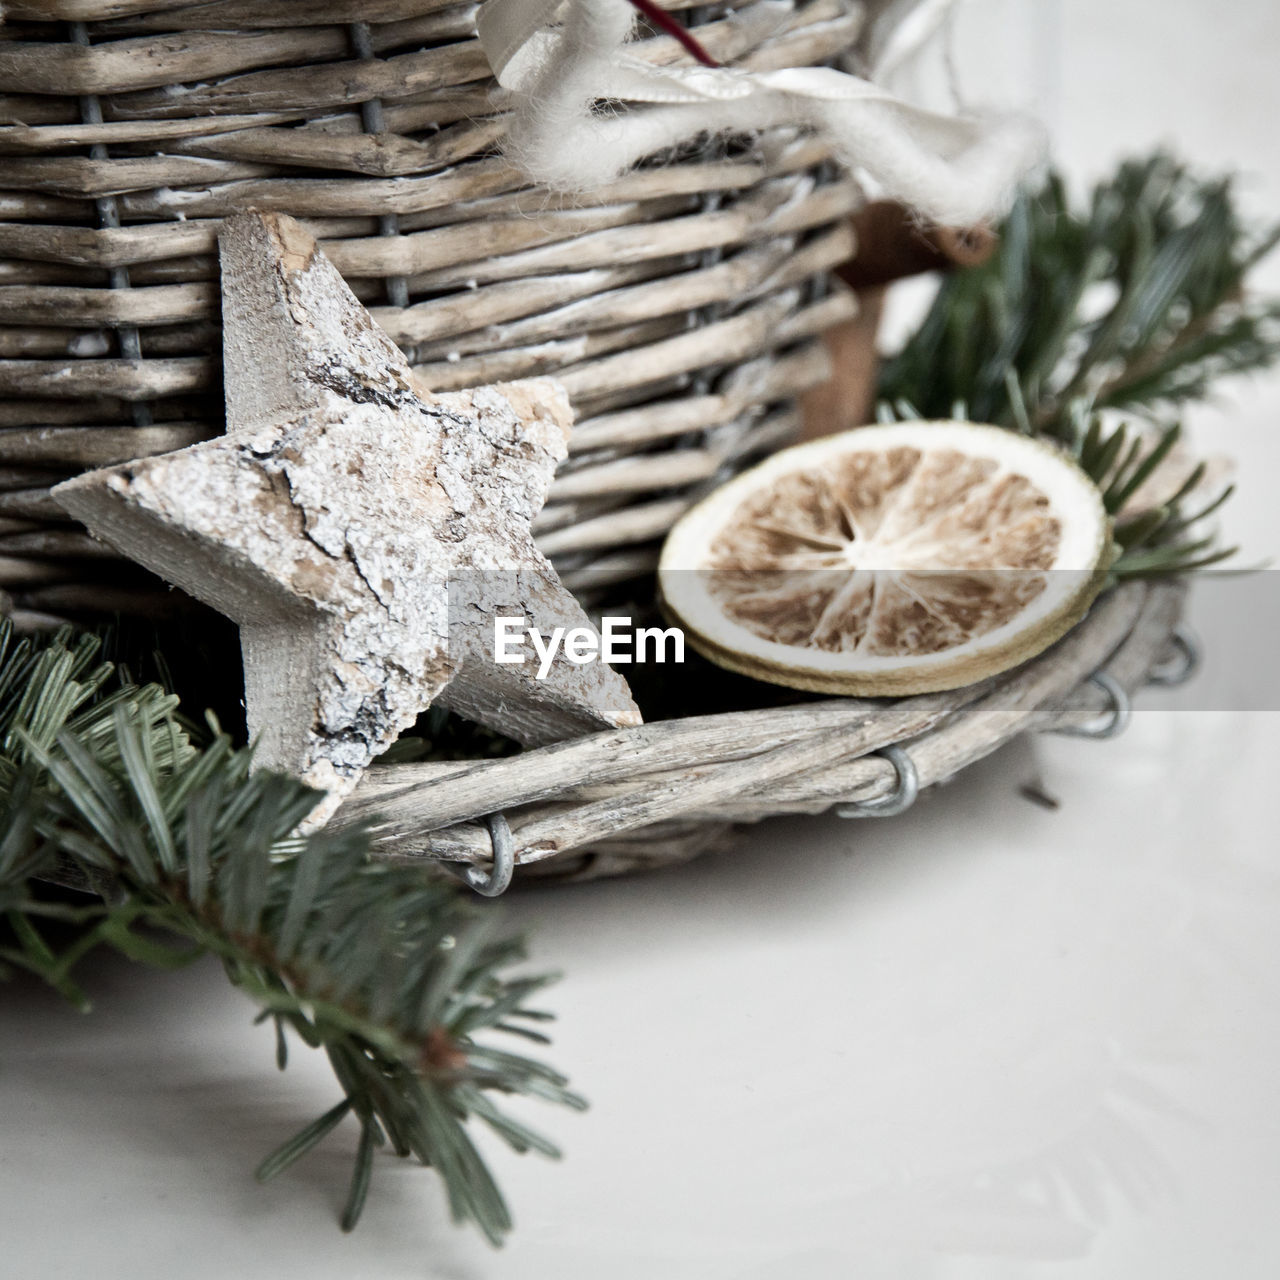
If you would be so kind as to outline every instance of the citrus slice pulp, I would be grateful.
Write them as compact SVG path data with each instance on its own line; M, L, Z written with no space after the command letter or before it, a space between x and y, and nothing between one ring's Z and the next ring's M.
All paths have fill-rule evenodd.
M695 649L722 666L766 681L821 692L871 696L907 694L960 687L1015 666L1049 646L1083 616L1103 583L1111 549L1110 526L1100 492L1074 461L1051 445L998 427L959 422L909 422L860 428L782 451L713 492L679 519L666 540L659 565L660 597Z

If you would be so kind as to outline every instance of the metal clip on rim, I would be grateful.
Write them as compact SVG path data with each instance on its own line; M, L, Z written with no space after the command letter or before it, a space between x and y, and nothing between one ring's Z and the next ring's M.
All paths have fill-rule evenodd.
M1072 736L1103 740L1119 736L1127 727L1131 717L1131 701L1125 688L1108 672L1098 671L1088 677L1088 681L1106 693L1110 700L1110 707L1099 719L1085 725L1056 727L1050 731L1063 736Z
M501 812L486 816L485 821L489 831L493 850L492 865L487 871L478 865L449 863L443 864L450 872L480 896L493 898L502 895L511 883L515 864L513 836L509 824Z
M1172 633L1170 639L1175 651L1170 658L1152 668L1147 677L1147 683L1154 686L1173 688L1183 685L1195 674L1201 664L1201 649L1197 638L1190 628L1179 624Z
M903 813L913 805L919 793L919 776L915 765L906 751L897 746L889 746L873 754L880 755L891 763L895 771L897 782L894 792L878 800L837 805L834 810L836 816L847 819L892 817Z

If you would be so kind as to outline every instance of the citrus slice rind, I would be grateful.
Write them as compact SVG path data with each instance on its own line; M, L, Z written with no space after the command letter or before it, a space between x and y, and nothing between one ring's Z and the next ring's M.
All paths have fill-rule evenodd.
M861 428L783 451L721 487L684 515L669 534L660 560L659 585L664 608L684 630L691 646L721 666L767 681L822 692L888 696L960 687L1015 666L1048 647L1084 615L1104 581L1111 534L1100 492L1074 461L1050 445L1000 428L967 423L913 422Z

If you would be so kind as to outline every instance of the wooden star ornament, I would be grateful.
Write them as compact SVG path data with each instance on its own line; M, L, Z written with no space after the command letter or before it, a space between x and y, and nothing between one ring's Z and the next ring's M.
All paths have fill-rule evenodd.
M240 624L248 721L260 766L285 770L330 793L324 816L353 788L366 766L435 700L525 743L545 742L641 719L623 678L607 666L555 664L542 681L536 663L498 664L491 621L496 614L528 618L533 625L591 626L580 607L533 544L530 527L566 448L572 412L561 385L547 378L433 396L417 386L403 355L373 321L303 227L285 216L242 214L228 219L220 235L227 434L180 451L88 473L58 486L54 495L68 511L116 548Z

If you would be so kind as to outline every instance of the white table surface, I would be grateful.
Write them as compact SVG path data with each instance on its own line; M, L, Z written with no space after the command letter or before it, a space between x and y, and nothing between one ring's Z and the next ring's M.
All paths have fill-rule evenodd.
M583 1117L532 1104L520 1112L565 1145L563 1164L492 1151L519 1225L502 1253L451 1227L432 1174L387 1158L379 1161L365 1221L350 1238L335 1227L356 1134L349 1121L315 1154L265 1189L249 1173L264 1153L337 1098L327 1066L300 1047L284 1076L273 1068L270 1036L212 963L164 976L112 961L91 982L98 1009L82 1018L32 984L0 988L0 1270L16 1277L429 1280L1042 1280L1272 1280L1280 1271L1280 1105L1275 1086L1280 1037L1280 893L1275 807L1280 715L1240 708L1171 712L1150 692L1125 737L1104 744L1057 738L1013 745L893 822L773 821L750 831L725 853L649 877L512 895L509 921L533 932L535 961L569 975L546 999L560 1015L550 1056L594 1103ZM1053 105L1060 151L1075 173L1103 173L1113 157L1167 137L1204 162L1248 171L1250 206L1280 212L1275 54L1280 45L1280 11L1267 2L1071 0L1059 7L1062 86ZM1198 436L1237 453L1245 485L1226 521L1255 557L1280 552L1280 520L1269 492L1280 473L1280 379L1271 376L1194 415ZM1046 813L1017 794L1038 770L1062 807ZM976 0L971 22L1011 8L1010 0Z

